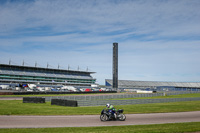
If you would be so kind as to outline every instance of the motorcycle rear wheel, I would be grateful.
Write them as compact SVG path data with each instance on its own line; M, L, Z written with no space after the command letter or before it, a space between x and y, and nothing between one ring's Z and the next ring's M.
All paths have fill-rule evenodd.
M105 114L101 114L100 116L100 120L103 121L103 122L108 120L108 116Z

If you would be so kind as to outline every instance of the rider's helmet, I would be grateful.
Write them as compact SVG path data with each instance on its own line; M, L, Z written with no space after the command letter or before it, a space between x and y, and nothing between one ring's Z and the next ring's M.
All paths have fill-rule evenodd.
M109 102L108 104L107 102L106 107L109 108L110 106Z

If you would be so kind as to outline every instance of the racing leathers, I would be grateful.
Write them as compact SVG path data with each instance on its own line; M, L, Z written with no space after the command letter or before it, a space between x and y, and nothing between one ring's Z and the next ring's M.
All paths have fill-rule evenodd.
M110 105L110 107L106 108L112 112L110 116L111 117L114 117L116 120L116 110L113 105ZM112 115L113 116L111 116L111 115Z

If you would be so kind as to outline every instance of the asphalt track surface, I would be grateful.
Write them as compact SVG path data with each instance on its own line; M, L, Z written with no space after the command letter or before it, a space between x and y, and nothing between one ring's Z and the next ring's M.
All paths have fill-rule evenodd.
M85 127L106 126L111 126L132 125L136 125L155 124L172 123L193 122L200 122L200 111L195 111L191 112L187 112L167 113L160 113L140 114L127 114L126 117L126 121L111 121L101 122L99 118L99 115L84 115L64 116L0 116L0 128L34 128L63 127Z

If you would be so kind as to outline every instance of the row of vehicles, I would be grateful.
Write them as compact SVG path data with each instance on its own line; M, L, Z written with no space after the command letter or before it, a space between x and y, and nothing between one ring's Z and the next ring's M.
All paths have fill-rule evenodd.
M44 91L59 92L85 92L100 91L111 91L111 89L94 88L78 88L71 86L65 86L63 87L56 88L50 87L40 87L32 88L26 87L25 90L28 91Z
M34 84L23 84L18 87L15 87L7 85L0 86L1 87L0 89L5 90L21 91L34 92L48 92L46 91L50 92L48 91L55 92L84 92L101 91L112 91L112 90L107 88L91 87L82 87L66 86L50 87L45 87Z

